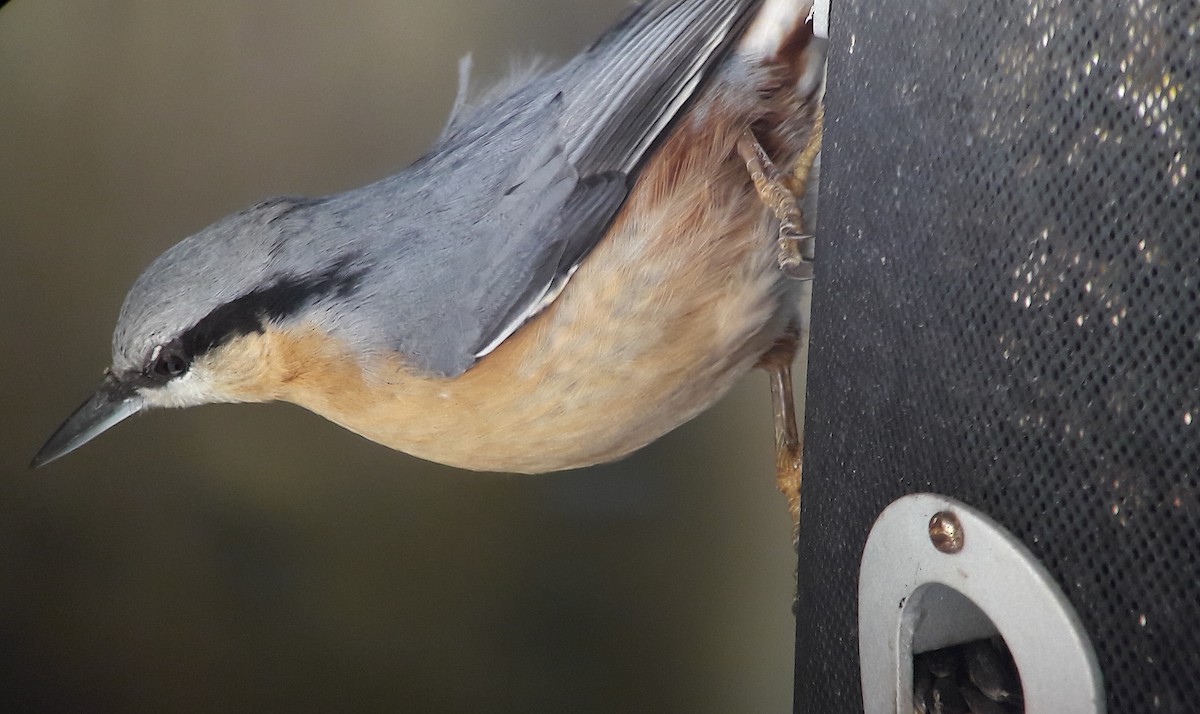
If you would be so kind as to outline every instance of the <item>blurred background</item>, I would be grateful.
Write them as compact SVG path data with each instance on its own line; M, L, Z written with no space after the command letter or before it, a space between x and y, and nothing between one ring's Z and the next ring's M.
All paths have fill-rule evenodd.
M381 178L417 158L439 133L454 98L457 58L474 51L477 82L498 79L515 60L540 54L563 60L585 46L621 13L625 0L398 0L213 2L15 0L0 11L0 395L0 709L7 711L596 711L790 711L794 621L790 613L794 566L785 502L774 490L770 405L765 375L753 373L719 406L625 462L539 478L465 473L388 451L289 405L217 406L137 418L36 474L25 465L50 432L88 394L109 362L110 332L126 288L157 253L216 219L274 194L330 194Z

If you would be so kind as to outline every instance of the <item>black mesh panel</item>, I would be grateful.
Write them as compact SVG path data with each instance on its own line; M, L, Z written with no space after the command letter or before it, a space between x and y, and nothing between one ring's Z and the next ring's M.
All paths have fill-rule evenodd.
M1054 575L1091 632L1113 712L1200 712L1200 199L1200 4L1193 1L970 3L839 0L834 3L809 380L806 457L799 579L797 712L860 711L856 618L857 565L869 527L884 505L907 492L936 491L983 509L1024 540Z

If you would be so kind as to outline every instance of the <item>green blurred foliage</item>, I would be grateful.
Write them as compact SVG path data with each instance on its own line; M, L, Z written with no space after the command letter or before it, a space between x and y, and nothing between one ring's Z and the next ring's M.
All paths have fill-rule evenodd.
M793 633L790 606L794 565L784 502L773 490L772 436L766 379L754 373L717 408L621 464L538 478L464 473L385 450L291 406L222 406L139 417L39 473L24 467L41 442L98 380L108 361L109 333L125 290L146 264L169 245L221 216L274 194L325 194L377 180L419 156L440 129L454 97L458 57L474 51L478 78L498 79L515 59L541 54L563 59L587 44L622 11L622 0L447 0L424 3L360 0L348 3L17 0L0 10L0 324L5 337L0 381L0 706L4 711L782 711L790 709Z

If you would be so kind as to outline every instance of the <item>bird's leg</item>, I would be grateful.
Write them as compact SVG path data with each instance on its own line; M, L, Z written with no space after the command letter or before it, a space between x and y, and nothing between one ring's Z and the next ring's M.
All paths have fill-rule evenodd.
M750 129L738 141L737 150L747 167L760 199L780 222L778 240L780 269L795 280L813 278L814 237L805 233L799 199L805 192L815 160L821 149L822 109L817 107L807 142L788 173L778 169ZM793 541L798 537L803 441L797 422L791 370L799 344L799 331L793 324L781 339L760 359L759 366L766 370L770 381L775 429L777 485L786 498L793 525Z
M797 198L802 194L809 170L819 148L819 139L810 139L792 173L783 172L776 167L751 130L747 130L738 140L737 151L747 167L760 199L780 222L778 240L780 269L790 278L807 281L813 277L814 237L804 232L802 215ZM807 162L802 166L801 162L807 155ZM819 137L819 131L813 135Z
M790 326L787 332L760 359L758 365L767 371L770 383L774 416L777 479L777 487L786 498L793 525L793 540L798 539L798 528L802 471L802 438L798 428L792 383L791 366L795 358L799 336L794 326Z
M813 124L806 145L795 161L790 179L790 185L794 195L798 198L804 195L810 178L811 171L821 150L823 130L823 105L818 105L813 116Z

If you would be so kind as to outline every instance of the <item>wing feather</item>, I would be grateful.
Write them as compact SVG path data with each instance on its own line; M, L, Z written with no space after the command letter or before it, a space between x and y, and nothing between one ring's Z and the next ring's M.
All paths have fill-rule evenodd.
M686 105L711 69L749 21L760 0L685 0L642 5L562 71L558 115L555 122L559 167L576 184L561 206L542 207L545 216L527 239L544 248L539 259L532 260L528 284L496 322L483 332L473 354L477 357L487 354L557 296L578 265L602 237L622 205L641 163ZM556 258L551 270L545 257Z
M356 295L362 309L330 311L331 327L366 353L382 349L402 352L414 368L449 376L461 374L554 300L617 216L642 165L752 17L762 0L658 0L638 7L586 51L556 71L534 78L470 110L457 101L454 117L436 146L423 158L398 175L331 199L321 211L306 212L303 240L289 241L278 259L296 271L312 269L313 256L348 250L373 262Z

